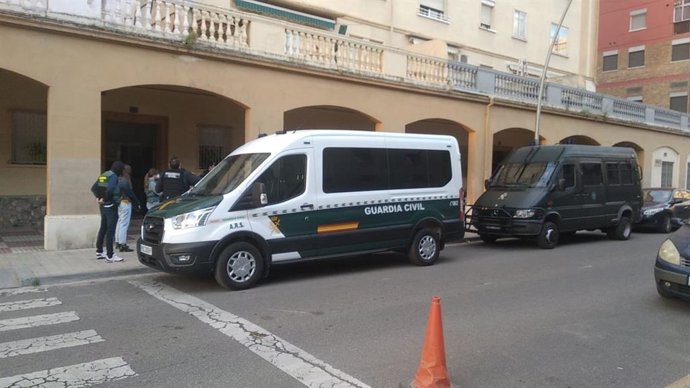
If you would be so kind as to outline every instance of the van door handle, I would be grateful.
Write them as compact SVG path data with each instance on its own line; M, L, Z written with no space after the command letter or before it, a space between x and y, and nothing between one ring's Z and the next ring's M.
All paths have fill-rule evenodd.
M314 206L313 204L305 204L301 205L301 207L302 210L311 209L313 210Z

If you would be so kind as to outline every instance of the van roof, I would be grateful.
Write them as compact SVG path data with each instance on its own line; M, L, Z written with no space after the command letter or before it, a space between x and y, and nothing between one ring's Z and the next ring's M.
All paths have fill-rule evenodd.
M275 150L288 148L292 145L302 143L305 138L314 136L355 137L382 138L429 139L431 138L441 140L455 140L453 136L445 135L417 134L385 132L376 132L361 130L343 130L321 129L309 129L307 130L300 130L280 131L273 134L261 136L241 146L231 153L235 154L261 152L266 152L266 150Z
M563 157L569 156L580 157L605 157L632 158L636 156L635 152L632 148L626 147L613 147L585 145L551 145L529 146L520 148L514 151L507 159L508 162L521 162L528 159L535 162L540 162L555 161Z

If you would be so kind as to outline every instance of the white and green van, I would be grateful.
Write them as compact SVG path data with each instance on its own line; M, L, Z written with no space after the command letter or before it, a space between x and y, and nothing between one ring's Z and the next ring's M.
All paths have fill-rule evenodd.
M463 188L460 151L456 140L453 136L384 133L338 130L300 130L260 137L236 149L220 163L193 188L183 195L163 203L149 212L143 222L137 249L139 262L159 270L174 273L214 273L218 284L231 289L247 289L267 274L273 264L386 251L406 252L412 263L423 266L433 264L447 241L462 239L464 235Z

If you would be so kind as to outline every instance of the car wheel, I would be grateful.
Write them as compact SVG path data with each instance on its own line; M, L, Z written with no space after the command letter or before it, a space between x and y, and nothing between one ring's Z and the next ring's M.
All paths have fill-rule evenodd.
M621 217L617 225L609 230L607 234L610 239L619 240L628 240L631 234L632 230L632 226L629 217Z
M225 248L221 253L216 263L214 276L218 284L225 288L235 290L249 289L256 284L262 275L264 266L264 260L258 249L252 244L245 242L236 242Z
M491 244L497 241L497 236L488 234L479 234L480 239L485 243Z
M661 297L671 299L675 299L676 297L667 290L664 286L659 283L658 282L656 286L658 294L661 296Z
M555 248L558 243L559 239L559 232L558 227L555 223L547 221L543 225L540 233L537 240L539 248L546 249L551 249Z
M671 218L671 216L667 213L665 214L664 214L659 224L658 231L662 233L670 233L672 229Z
M427 266L435 263L440 253L440 246L438 234L429 229L424 228L417 232L409 249L408 258L411 263L421 266Z

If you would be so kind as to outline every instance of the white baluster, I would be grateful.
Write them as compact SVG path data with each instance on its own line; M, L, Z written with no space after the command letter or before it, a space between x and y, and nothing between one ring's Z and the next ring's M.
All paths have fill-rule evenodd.
M200 19L199 17L201 24L201 39L207 41L209 40L208 32L207 17L207 11L202 10L198 10L200 11Z
M154 31L159 32L161 32L162 28L161 23L161 1L156 1L154 6L154 10L152 14L153 18L153 22L152 24Z
M142 12L142 8L138 2L135 2L134 7L135 7L134 12L135 23L134 23L137 28L143 28L144 24Z
M190 24L191 8L190 8L186 6L182 6L182 15L181 13L182 22L181 33L185 36L189 35Z

